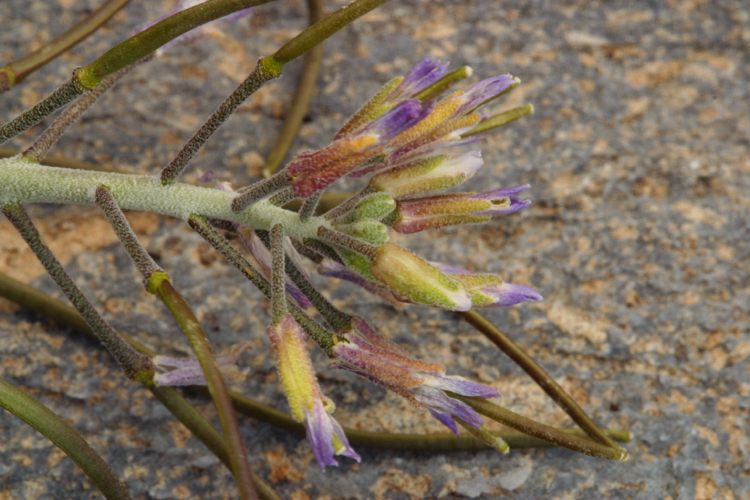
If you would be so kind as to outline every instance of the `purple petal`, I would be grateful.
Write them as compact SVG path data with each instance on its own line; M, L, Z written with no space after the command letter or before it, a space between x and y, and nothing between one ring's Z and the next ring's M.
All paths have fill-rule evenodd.
M491 216L506 215L516 212L530 205L532 201L528 200L522 200L514 196L509 197L510 202L509 206L494 208L482 211L476 214L485 216L487 215Z
M355 450L351 447L349 443L346 435L342 427L336 420L331 417L330 418L334 433L343 446L340 450L336 451L337 454L351 458L357 461L357 462L361 462L361 458Z
M430 408L429 411L432 415L435 418L446 426L457 436L459 435L458 429L457 425L453 419L452 416L444 413L440 413Z
M306 418L304 423L307 431L307 438L310 443L315 457L322 469L325 470L325 465L337 466L338 462L334 459L335 451L332 440L334 429L329 415L325 410L321 401L316 398L312 411L306 414Z
M414 125L423 119L427 113L421 102L416 99L409 99L399 103L386 113L375 120L359 133L364 134L376 134L381 137L381 142L386 141Z
M416 64L408 71L403 80L388 99L403 97L412 97L439 80L444 75L449 63L443 63L439 60L431 58L426 58Z
M479 290L480 292L495 299L493 303L481 306L482 307L505 307L528 301L540 301L544 299L541 294L529 286L508 283L504 283L499 287Z
M428 386L441 390L446 390L466 396L473 396L485 398L491 398L500 397L498 390L492 387L487 386L455 376L430 375L426 377L424 383Z
M323 276L338 278L355 284L363 288L367 291L383 298L394 305L402 304L405 302L396 298L393 293L386 289L368 281L364 278L344 266L332 261L324 260L318 269L318 273Z
M464 102L459 109L459 113L467 113L475 109L487 101L493 99L506 90L517 81L510 75L499 75L481 81L473 86L460 97Z
M443 263L434 261L429 261L432 265L436 267L442 271L449 274L476 274L465 269L455 267L448 264Z
M440 390L431 387L421 386L414 391L414 395L419 402L441 413L446 413L460 418L474 427L479 428L485 423L474 410L463 402L453 399Z
M504 198L509 196L518 194L530 188L530 184L518 186L513 187L500 189L475 195L474 198L483 199L497 199Z
M165 373L155 373L153 379L156 386L174 386L197 385L206 385L207 383L205 376L200 367L194 368L187 368L175 370Z

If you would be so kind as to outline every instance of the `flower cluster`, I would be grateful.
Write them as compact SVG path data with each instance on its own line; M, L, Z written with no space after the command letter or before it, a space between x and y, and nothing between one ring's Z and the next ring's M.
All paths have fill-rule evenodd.
M496 389L446 374L443 366L418 360L379 334L362 319L339 311L312 286L294 249L319 262L319 273L351 281L394 303L417 303L462 312L475 307L502 307L543 298L529 286L506 283L497 275L476 273L450 265L431 262L389 241L391 230L404 234L459 224L485 223L495 216L511 214L531 204L518 196L530 187L526 185L478 193L438 193L470 179L484 164L480 151L453 152L456 147L472 144L479 138L473 131L486 118L476 110L520 83L508 74L483 80L464 92L457 91L440 100L436 97L457 79L446 73L447 64L428 58L414 66L405 76L392 80L345 124L326 148L296 155L282 172L237 192L231 209L239 214L268 198L266 206L282 204L296 197L305 200L293 228L286 232L282 223L274 222L269 232L233 225L250 253L250 260L272 286L273 322L267 331L278 366L279 375L294 418L304 424L315 456L321 467L336 465L336 454L360 460L332 413L335 404L321 393L305 344L305 332L316 340L334 360L334 367L357 374L410 400L419 409L427 409L436 419L458 434L458 423L474 431L485 424L476 412L454 395L484 398L500 397ZM311 215L322 191L343 176L360 177L371 176L366 187L341 205L316 218ZM323 334L311 332L301 319L312 305L331 326Z

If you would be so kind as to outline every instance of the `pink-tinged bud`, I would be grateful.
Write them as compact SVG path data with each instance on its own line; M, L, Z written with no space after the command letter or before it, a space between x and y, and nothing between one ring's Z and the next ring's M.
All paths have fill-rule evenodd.
M479 307L490 308L505 307L528 301L539 301L544 300L540 293L528 286L506 283L498 276L490 274L481 274L439 263L433 262L431 263L453 278L461 282L471 296L473 307Z
M317 461L323 469L328 465L339 465L333 456L340 454L361 461L360 457L350 446L342 428L330 414L334 411L335 406L332 401L323 395L318 385L306 347L306 338L303 330L295 321L290 314L287 314L268 328L267 332L277 364L279 376L290 406L292 416L298 421L304 423L307 431L307 437Z
M379 296L394 305L403 305L403 302L397 299L392 292L383 287L379 286L363 277L359 274L351 270L347 267L336 262L325 259L320 265L318 269L318 273L323 276L336 278L351 282L363 288L371 293Z
M461 395L488 398L500 397L497 390L456 376L447 376L442 365L420 361L412 357L399 346L380 335L361 318L355 316L352 321L353 330L345 336L347 342L341 342L333 348L338 363L335 367L355 373L408 399L419 409L427 407L432 415L458 435L458 429L453 417L457 417L477 428L483 425L483 421L475 411L462 402L449 397L444 391L450 391Z
M498 190L480 194L453 194L404 200L398 201L392 227L397 231L404 234L409 234L425 230L460 224L480 223L488 221L492 216L509 214L519 210L529 205L530 200L522 200L513 195L521 192L530 186L526 185L517 187Z
M370 159L380 154L385 144L393 137L420 121L424 115L423 105L417 99L410 99L401 102L382 116L367 125L355 135L342 139L319 151L300 155L292 161L286 170L295 193L298 197L305 198L318 191L324 189L341 177L349 173Z
M437 268L405 249L390 243L385 243L378 250L370 265L370 272L373 277L393 292L404 296L408 299L417 303L457 311L465 311L471 308L471 298L461 283L451 278Z
M417 194L453 187L472 177L483 164L480 151L473 151L457 156L449 156L443 155L411 161L375 175L370 181L370 186L376 190L388 193L396 199L403 198Z

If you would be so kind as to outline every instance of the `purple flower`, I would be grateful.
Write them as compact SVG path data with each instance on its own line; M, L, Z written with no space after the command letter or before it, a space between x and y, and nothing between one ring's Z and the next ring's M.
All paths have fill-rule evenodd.
M403 234L409 234L425 230L460 224L480 223L489 221L492 216L510 214L528 206L531 202L527 200L522 200L514 195L528 189L528 185L504 189L478 194L462 193L398 200L392 228Z
M506 283L498 276L490 274L473 273L467 270L436 262L430 263L453 278L461 282L471 296L473 307L505 307L528 301L540 301L544 298L540 293L528 286L516 284Z
M431 58L427 58L415 64L403 78L401 82L387 98L387 101L394 101L400 98L408 98L413 97L417 94L442 78L450 62L443 63L439 60Z
M153 379L156 386L165 386L206 385L206 379L198 359L189 357L175 358L157 355L151 360L155 373ZM249 369L237 370L236 364L243 351L253 348L249 342L244 342L233 347L228 355L216 356L216 362L220 370L226 375L244 376Z
M506 74L493 77L483 80L473 86L461 96L462 103L459 112L467 113L472 111L489 101L501 95L513 86L518 84L519 80L510 75Z
M291 315L287 314L268 328L267 332L277 364L278 371L293 417L304 424L307 431L307 437L317 461L324 470L326 465L338 465L334 455L343 455L358 461L362 460L350 445L341 427L331 414L336 408L331 400L323 395L317 382L305 344L305 334Z
M334 347L334 353L337 359L335 367L355 373L377 384L387 388L407 398L420 409L426 407L433 416L458 435L458 430L453 417L457 417L477 428L481 427L484 423L477 413L470 407L464 403L448 396L444 391L450 391L460 395L487 398L500 397L496 389L455 376L446 376L444 367L438 364L422 362L410 356L398 345L381 336L362 319L356 316L352 321L353 330L345 336L347 342L341 342Z

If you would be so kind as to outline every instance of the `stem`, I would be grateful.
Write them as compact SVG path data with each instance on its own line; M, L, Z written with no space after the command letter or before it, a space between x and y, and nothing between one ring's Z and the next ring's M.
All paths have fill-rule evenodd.
M162 171L160 175L162 183L167 184L174 182L194 156L226 119L252 94L267 82L281 75L282 66L269 58L259 60L251 74L240 84L199 129L183 147L176 157Z
M197 319L185 300L174 288L167 279L160 281L155 287L154 293L159 297L175 318L186 335L205 375L209 391L214 402L228 448L232 472L236 480L240 495L243 500L257 499L257 493L253 484L250 470L234 410L224 381L217 365L213 351L205 334Z
M110 167L79 161L68 157L56 155L47 156L40 161L41 165L75 169L88 170L104 172L117 172L117 170ZM6 158L15 156L23 153L23 151L18 149L5 147L0 146L0 158Z
M444 433L430 435L381 433L344 428L352 446L382 449L403 450L457 451L482 449L484 444L471 438ZM0 295L43 316L50 317L61 325L69 327L91 339L97 338L80 315L71 307L5 275L0 272ZM157 387L150 383L149 388L159 400L213 452L229 467L228 456L223 438L177 393L169 387ZM240 394L229 392L237 410L246 415L282 429L301 434L305 433L304 426L293 419L290 415L257 402ZM516 431L493 432L514 448L551 447L552 444ZM620 442L629 442L632 438L631 433L623 430L603 430L607 435ZM152 357L154 353L137 341L123 336L135 349ZM579 429L565 429L564 432L584 438L585 433ZM204 386L190 388L196 392L208 394ZM258 492L263 495L261 486Z
M326 220L333 220L344 215L355 207L364 197L377 191L369 185L359 192L339 204L324 215Z
M294 59L322 42L333 34L360 17L388 1L389 0L355 0L324 18L292 39L274 53L271 57L277 62L282 65Z
M267 298L271 300L271 285L239 252L234 246L217 232L203 217L193 216L188 221L189 225L210 244L215 248L220 255L237 269L255 285ZM305 331L326 353L329 357L333 357L333 335L309 317L298 307L293 304L287 303L289 311L297 322Z
M375 245L370 244L340 232L328 228L324 226L320 226L317 233L319 238L326 242L334 244L359 253L372 260L375 256L380 247Z
M484 426L477 428L458 417L454 416L454 420L466 430L467 432L487 445L502 454L507 454L509 451L509 445L500 437L487 430Z
M351 316L339 310L318 291L305 275L297 266L291 258L285 258L285 270L286 274L304 295L309 299L312 304L334 330L337 332L349 331L351 328ZM266 232L258 231L255 233L268 245L270 243Z
M16 303L41 315L52 319L61 326L68 327L92 340L96 341L97 337L79 313L71 307L27 285L0 273L0 296ZM228 448L222 437L204 417L173 389L169 387L157 387L151 381L143 382L159 401L224 463L231 470ZM280 500L273 490L251 471L251 473L261 499L266 500ZM157 354L135 339L121 333L120 336L136 350L152 358Z
M157 387L152 383L147 386L152 393L166 408L202 442L224 465L231 470L231 462L228 448L220 433L193 407L178 393L170 387ZM251 471L251 476L261 500L281 500L275 492L259 477Z
M213 219L240 223L254 229L269 230L274 223L283 223L287 233L298 239L316 236L317 225L325 222L316 218L303 225L296 213L272 205L264 200L239 214L230 209L236 193L182 183L176 183L164 186L152 175L125 174L67 169L43 166L16 157L0 159L0 204L55 203L94 206L90 192L99 186L107 186L121 208L125 210L143 210L184 219L195 213Z
M138 353L123 340L115 331L98 313L94 307L83 294L67 273L46 244L42 240L38 231L22 207L18 206L5 206L1 209L30 247L52 278L85 319L87 323L96 334L99 341L103 343L122 367L128 377L134 379L146 374L150 369L150 362L148 357Z
M534 111L534 107L530 104L526 104L526 105L503 112L481 121L477 126L461 135L462 138L464 138L483 133L492 129L503 126L524 116L532 114Z
M0 69L0 78L4 72L8 79L7 90L19 83L31 73L79 43L97 30L117 12L125 6L131 0L107 0L89 15L61 35L38 50L12 62Z
M60 417L34 398L4 380L0 379L0 405L16 416L23 420L50 440L70 457L85 473L108 500L130 500L130 496L124 485L105 462L75 430Z
M165 44L183 34L199 26L243 9L267 3L272 0L213 0L181 11L126 40L104 54L92 63L77 70L76 77L86 89L91 90L97 86L103 78L133 63L156 50Z
M291 186L291 179L284 170L267 179L262 180L258 182L240 190L232 202L232 210L237 213L241 212L259 201L280 191L285 190Z
M268 156L262 175L267 178L277 171L292 145L310 105L322 64L324 49L322 43L312 48L306 55L303 70L297 83L297 87L291 103L289 112L285 118L277 139ZM309 22L311 26L316 23L323 17L323 9L322 0L308 0Z
M616 448L605 446L587 439L578 437L546 425L528 419L490 402L482 398L464 396L446 391L449 396L467 404L479 413L516 430L564 448L594 457L617 461L624 461L628 456L627 452L618 446Z
M87 91L84 87L80 85L77 79L74 77L67 82L59 87L48 96L31 108L30 108L14 119L0 127L0 144L1 144L23 132L70 102Z
M76 122L78 118L108 90L125 74L135 65L131 65L103 80L101 84L94 90L82 96L67 108L36 140L22 155L24 159L37 163L41 161L46 155L49 150L58 140L68 128Z
M317 206L323 194L323 190L321 190L314 193L305 199L300 208L298 214L299 212L300 221L304 223L308 221L314 215Z
M270 248L272 255L272 295L271 299L272 307L272 323L275 324L287 313L286 302L285 265L286 258L283 245L284 232L281 223L273 226L270 232Z
M133 261L141 275L143 279L144 284L147 285L153 273L159 272L166 275L162 268L154 261L140 242L111 193L105 187L99 186L95 192L95 201L104 214Z
M508 337L504 334L488 320L478 312L472 310L464 312L455 313L473 326L495 344L530 376L590 437L599 443L617 450L624 451L608 436L602 431L574 400L558 385L548 373Z

